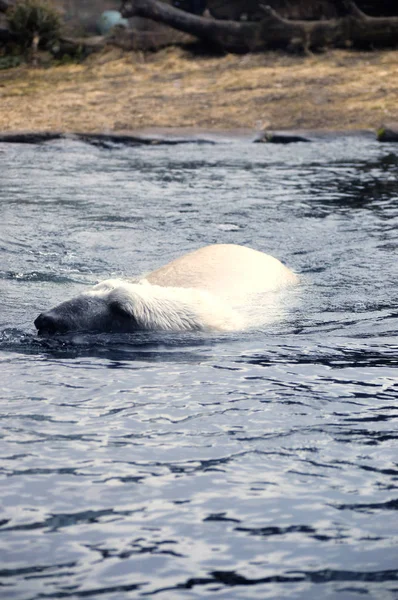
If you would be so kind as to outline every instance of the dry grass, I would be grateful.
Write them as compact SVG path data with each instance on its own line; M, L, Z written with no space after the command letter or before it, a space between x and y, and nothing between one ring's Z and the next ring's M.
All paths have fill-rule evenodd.
M302 57L271 52L257 55L213 57L195 57L180 48L169 48L154 54L127 53L114 49L93 56L84 63L47 68L20 67L0 72L0 131L54 131L109 132L140 129L148 127L186 127L212 129L227 129L268 127L278 129L351 129L376 128L384 121L398 121L398 53L393 51L358 52L333 50L326 53Z

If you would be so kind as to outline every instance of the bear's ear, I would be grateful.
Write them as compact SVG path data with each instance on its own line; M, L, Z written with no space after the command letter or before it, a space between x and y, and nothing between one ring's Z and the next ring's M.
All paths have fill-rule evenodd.
M122 302L118 299L114 299L109 303L109 307L112 314L116 317L127 318L125 319L130 318L133 316L131 311L129 309L130 307Z
M112 314L115 318L132 321L136 322L132 303L125 295L120 293L121 292L117 290L110 293L108 301L110 310Z

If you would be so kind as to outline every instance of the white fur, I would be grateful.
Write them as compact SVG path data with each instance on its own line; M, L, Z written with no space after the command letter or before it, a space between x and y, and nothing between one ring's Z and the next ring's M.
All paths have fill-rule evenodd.
M277 290L298 283L298 277L278 260L270 255L242 246L231 244L217 244L204 247L182 256L147 275L147 279L151 284L184 288L196 288L203 289L220 297L228 299L234 304L254 295L253 294Z
M204 290L189 288L166 287L150 284L146 279L133 283L119 279L111 279L100 283L84 294L103 298L110 302L118 302L136 321L140 329L149 330L177 331L210 330L230 331L242 328L243 324L241 316L218 297Z
M205 330L233 331L275 320L280 307L277 301L276 291L295 284L298 280L297 276L279 261L273 257L246 247L229 244L218 244L204 247L181 257L147 275L146 279L130 280L112 279L100 283L85 294L103 298L110 303L116 301L136 321L139 328L150 330L180 331Z
M75 298L65 302L38 317L35 322L40 333L54 333L75 330L133 331L137 328L147 330L182 331L208 330L231 331L264 324L275 320L281 313L280 290L297 283L298 277L276 259L263 253L240 246L219 244L205 247L181 257L147 275L146 279L131 280L111 279L102 282Z

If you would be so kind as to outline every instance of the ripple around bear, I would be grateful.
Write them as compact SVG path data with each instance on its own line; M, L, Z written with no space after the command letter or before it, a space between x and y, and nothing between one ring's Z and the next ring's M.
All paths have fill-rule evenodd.
M218 244L205 247L185 255L152 272L142 279L112 279L104 281L79 295L38 316L34 323L40 336L73 331L128 332L139 330L182 331L231 331L244 329L261 321L266 322L272 305L275 309L275 297L273 293L297 283L299 278L278 260L261 252L237 245L227 244Z

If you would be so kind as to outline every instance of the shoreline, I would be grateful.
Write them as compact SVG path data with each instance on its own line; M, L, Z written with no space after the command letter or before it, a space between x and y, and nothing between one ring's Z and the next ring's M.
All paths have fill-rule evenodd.
M191 143L213 145L223 143L236 143L240 142L253 143L259 142L283 144L299 142L311 142L332 140L345 137L357 137L361 139L377 139L377 132L369 129L363 130L348 130L344 131L322 130L269 130L265 132L253 131L244 129L227 131L191 129L183 128L146 128L141 130L105 133L97 132L71 132L37 131L0 132L0 144L4 143L37 144L59 140L72 141L79 141L104 147L119 144L128 146L145 145L173 145Z
M114 47L91 56L82 63L34 68L25 66L0 71L0 132L50 132L64 134L74 133L112 135L148 130L190 132L224 135L232 133L254 135L260 131L317 132L344 132L369 130L375 132L385 122L398 122L398 52L394 50L361 51L331 50L321 54L302 56L273 52L246 55L196 56L182 47L170 47L155 53L125 52Z

